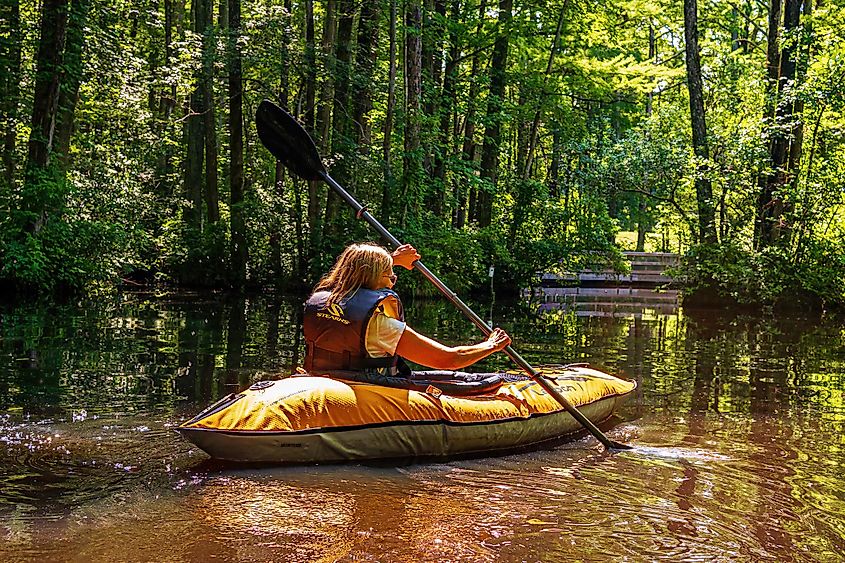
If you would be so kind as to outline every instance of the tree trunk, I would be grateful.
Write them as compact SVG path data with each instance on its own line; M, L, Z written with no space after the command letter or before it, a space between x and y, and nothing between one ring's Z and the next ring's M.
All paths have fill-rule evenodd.
M393 129L393 115L395 111L395 97L397 66L397 44L396 40L397 6L397 0L390 0L389 33L389 65L387 109L384 123L382 152L384 164L384 179L382 195L381 218L383 223L389 223L391 207L391 186L393 181L391 163L391 144Z
M282 40L279 46L279 66L280 70L278 100L280 107L289 109L294 116L298 114L290 107L289 98L289 74L290 60L289 45L291 41L289 34L289 27L285 26L282 31ZM284 282L282 249L281 248L282 230L280 221L276 221L269 235L271 263L270 267L273 274L273 281L277 288L281 288ZM290 207L291 219L295 226L297 255L295 263L298 273L302 274L302 232L301 199L298 190L293 189L295 204ZM286 196L285 182L286 170L282 161L277 160L275 165L274 184L277 201L282 202ZM274 211L278 218L284 216L285 211L283 205L276 205ZM284 7L286 12L290 15L292 0L285 0Z
M163 87L159 94L159 134L164 146L162 147L157 164L156 180L161 194L168 197L172 195L173 151L172 143L168 142L172 130L171 117L177 101L177 84L173 81L168 87ZM178 39L183 33L182 24L184 5L184 1L164 0L164 36L165 70L169 70L175 62L174 36Z
M767 45L767 78L765 90L764 122L769 129L773 124L777 103L778 81L780 73L780 28L782 16L782 0L771 0L768 18ZM758 177L758 195L755 221L754 242L754 248L758 250L767 245L770 237L771 225L771 204L772 196L768 180L769 172L764 170ZM773 137L769 142L769 153L772 153Z
M706 163L709 158L707 140L700 58L698 43L697 18L697 0L684 0L685 42L687 78L690 104L693 150L698 161L695 185L698 210L698 241L704 243L717 243L714 206L712 200L712 186L708 177L709 171Z
M510 248L517 242L520 229L527 219L532 200L534 196L532 183L525 177L511 182L511 193L514 201L511 211L511 220L509 226L510 235L507 242ZM518 120L513 134L516 138L516 155L514 164L507 167L514 170L522 170L526 175L531 166L527 163L529 150L529 138L533 130L532 125L524 121L521 112L516 115ZM524 83L519 85L518 107L523 108L528 107L528 86Z
M780 29L782 17L782 4L783 0L771 0L768 23L767 40L767 71L765 117L771 119L774 117L777 104L778 79L780 74Z
M338 0L338 26L334 60L335 82L332 116L331 153L340 157L332 170L333 177L343 185L349 184L351 166L350 157L352 152L349 141L349 129L348 122L350 82L352 59L352 33L356 8L354 0ZM326 204L324 230L330 237L338 231L337 218L341 199L333 190L329 190Z
M440 72L444 54L442 35L446 28L439 23L433 29L432 33L436 34L436 39L433 43L432 70L433 91L439 92L439 96L433 93L430 111L432 115L436 112L439 116L439 123L437 141L433 152L432 185L427 207L438 217L443 214L446 201L446 161L451 151L451 131L452 111L454 106L457 59L459 55L459 40L454 27L449 34L450 46L446 54L445 68ZM446 22L446 8L444 0L435 0L435 11L439 22ZM452 7L452 16L457 21L460 15L460 2L455 0ZM442 81L442 89L438 88Z
M317 119L318 138L319 146L325 155L330 146L331 113L333 102L333 90L334 86L333 79L335 69L334 58L334 48L336 29L336 19L335 14L336 0L326 0L325 15L323 25L322 50L324 73L322 80L320 100L320 107Z
M413 193L416 204L416 193L423 174L420 147L422 88L422 8L419 0L409 0L407 7L406 20L406 50L405 63L406 89L406 110L403 169L404 173L402 195L402 202L403 208L402 219L404 223L410 202L409 199Z
M33 108L25 177L26 196L22 204L23 209L32 212L36 217L25 226L26 232L39 232L48 214L55 206L55 197L49 197L52 203L47 202L49 194L44 193L51 188L45 181L50 163L50 157L54 149L54 138L60 89L60 81L68 15L68 5L66 0L43 0L41 11L41 21L39 41L37 52Z
M516 122L511 128L511 138L504 141L506 148L506 153L509 157L512 154L513 166L506 162L506 166L511 169L518 171L518 177L521 177L521 173L525 171L528 148L528 141L531 129L531 125L526 119L523 111L528 105L529 98L528 85L523 82L516 85L517 93L517 109L510 117Z
M508 38L512 11L513 0L499 0L498 31L491 62L490 81L484 143L482 148L481 177L487 181L487 189L479 192L477 213L479 226L483 228L491 224L492 216L493 198L497 187L503 113L505 99L506 75L509 42Z
M248 252L244 214L243 129L242 97L243 93L241 57L237 42L241 32L241 0L229 0L229 21L230 25L229 44L229 74L228 78L229 102L230 160L230 175L231 257L235 285L241 287L246 284L247 275L246 268L248 260Z
M776 112L776 123L778 127L774 136L770 155L773 173L768 178L768 191L772 196L772 204L767 207L771 210L771 219L769 223L768 242L772 244L789 241L791 213L793 206L790 199L781 193L787 186L795 186L800 159L803 131L800 115L804 104L799 100L788 100L784 90L798 86L798 57L800 40L794 42L790 41L785 43L781 54L780 76L778 82L778 104ZM799 27L802 0L786 0L784 7L784 36L793 37Z
M774 112L774 127L770 143L770 172L765 175L765 183L758 198L758 219L759 237L757 241L759 248L788 241L790 229L789 219L792 211L792 205L783 192L789 186L795 186L800 159L803 136L803 131L800 115L803 110L803 103L799 100L788 100L784 93L786 89L795 88L799 80L798 71L799 67L798 62L800 40L784 42L782 51L779 55L779 72L776 78L777 88L772 107L766 109ZM802 0L786 0L784 7L784 36L793 37L799 27L802 4Z
M550 198L558 198L560 191L560 174L562 163L561 148L560 146L561 142L560 125L553 121L552 148L552 153L548 184Z
M205 0L205 20L203 34L203 48L202 93L204 97L204 104L205 177L207 218L210 223L216 223L219 219L218 162L218 154L214 92L214 86L213 65L216 58L215 53L217 40L213 22L213 1Z
M144 36L148 37L149 45L147 53L147 65L149 76L147 81L148 99L147 107L151 115L151 127L153 134L158 133L156 120L161 106L162 93L159 89L161 78L163 62L162 46L166 44L162 36L162 32L166 33L165 29L167 24L167 6L165 6L165 25L161 28L159 17L159 0L149 0L149 10L142 14L143 21Z
M368 115L373 106L372 99L375 70L378 60L378 51L380 6L379 2L363 1L358 27L356 61L356 69L352 83L353 91L351 99L353 106L353 125L357 131L356 140L360 154L369 154L371 138L371 125Z
M436 118L439 110L440 102L438 93L442 85L443 39L445 16L445 4L443 0L424 0L423 17L421 34L422 72L422 86L421 91L424 115L430 118ZM421 146L423 153L423 167L427 177L433 176L439 152L444 148L432 143L432 136L427 135L424 144L421 138ZM440 214L444 197L442 182L435 182L428 185L425 207L430 210L436 215Z
M304 57L306 74L304 78L305 98L305 110L304 115L306 128L313 133L315 129L316 117L316 95L317 73L313 0L305 0L304 4L305 12L305 50ZM308 181L308 204L309 250L308 255L312 257L316 256L320 236L319 215L320 183L316 181Z
M184 211L185 221L189 227L198 230L202 230L202 208L204 189L203 167L205 151L205 103L203 70L201 66L196 78L196 86L190 96L188 111L185 120L185 192L188 203ZM206 19L205 8L205 0L191 0L191 14L193 31L201 35L204 29Z
M446 158L451 150L452 114L456 100L456 88L458 64L458 58L460 54L460 39L457 32L457 28L453 26L449 34L449 48L446 54L446 60L443 75L443 85L442 89L439 125L439 143L440 149L435 157L434 178L445 183L446 172L445 167ZM453 0L451 11L453 20L458 22L460 15L460 0Z
M422 0L422 17L420 38L421 60L421 73L424 92L430 92L433 90L434 80L434 75L435 45L439 38L436 33L433 15L435 10L434 5L434 0ZM428 116L433 115L435 103L434 96L426 95L424 98L423 110Z
M457 103L456 85L458 78L458 70L461 45L459 35L455 26L450 26L449 45L443 76L443 86L441 99L439 137L440 150L435 165L434 177L444 185L444 198L446 188L452 182L446 178L446 161L454 153L453 136L458 134L454 121L455 110ZM453 188L453 195L454 201L451 214L451 222L454 228L458 228L458 210L461 206L460 202L463 192L463 182L455 181ZM460 0L454 0L451 9L452 19L459 21L461 11Z
M218 6L218 27L220 30L225 32L226 30L230 29L228 13L228 0L220 0Z
M646 202L644 196L638 197L637 212L637 235L636 252L645 252L644 247L646 239L646 235L648 231L648 227L646 213Z
M531 127L529 135L529 142L522 177L525 181L529 178L532 168L537 141L542 109L541 105L542 97L538 104ZM565 0L560 12L555 33L550 49L546 70L543 79L543 90L542 95L545 96L546 85L551 74L554 60L564 21L564 16L568 6L568 0Z
M462 148L462 157L468 169L474 169L476 145L475 140L475 119L476 103L479 93L478 77L480 70L480 53L477 49L472 56L469 91L464 129L464 138ZM476 188L469 188L465 194L459 194L456 213L456 224L458 228L463 227L467 220L475 220L475 210ZM475 37L480 37L483 29L483 24L487 6L486 0L480 0L478 11L478 21L475 32Z
M4 31L2 42L2 68L0 68L0 78L2 86L0 93L0 118L4 128L3 143L3 175L6 185L11 188L15 184L16 161L16 135L19 112L20 94L22 34L19 0L6 0L1 7L2 21L6 22L8 29Z
M74 116L82 77L83 67L82 53L85 40L84 34L91 0L71 0L63 65L62 85L58 103L55 150L61 170L67 171L69 164L69 157L70 143L74 125Z
M317 69L316 61L315 28L313 5L313 0L306 0L303 4L304 8L304 19L305 47L303 55L305 73L303 77L303 87L305 91L305 106L303 110L304 120L305 124L309 131L314 132L316 115L315 111L316 99Z

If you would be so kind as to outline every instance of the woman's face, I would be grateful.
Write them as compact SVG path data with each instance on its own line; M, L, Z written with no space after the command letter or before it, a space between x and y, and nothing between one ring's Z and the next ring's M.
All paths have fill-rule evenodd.
M380 289L385 288L392 289L396 282L397 278L391 267L391 269L384 271L380 277L377 283L377 287L371 289Z

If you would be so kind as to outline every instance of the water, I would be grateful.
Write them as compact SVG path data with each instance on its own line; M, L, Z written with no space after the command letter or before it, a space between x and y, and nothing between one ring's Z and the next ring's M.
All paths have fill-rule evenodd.
M548 450L506 457L397 467L356 465L286 468L244 468L216 465L178 436L172 428L216 398L301 361L297 299L229 299L211 296L128 294L107 301L56 305L10 304L0 309L0 561L621 561L839 561L845 557L845 483L842 479L845 409L845 322L830 319L683 311L661 299L659 307L593 296L588 303L496 304L493 320L514 335L514 345L533 363L587 361L600 368L638 380L641 386L608 436L635 446L634 451L605 454L590 437ZM475 339L475 330L444 302L410 302L407 314L420 331L454 343ZM503 356L479 367L489 369L507 366ZM486 317L489 304L477 308Z

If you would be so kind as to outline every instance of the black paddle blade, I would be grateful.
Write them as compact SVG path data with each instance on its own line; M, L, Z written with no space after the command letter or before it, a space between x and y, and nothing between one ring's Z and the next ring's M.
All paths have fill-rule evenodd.
M259 138L264 146L293 173L305 180L318 180L322 179L321 173L326 173L315 143L302 126L289 114L270 100L265 99L260 103L256 112L256 125Z

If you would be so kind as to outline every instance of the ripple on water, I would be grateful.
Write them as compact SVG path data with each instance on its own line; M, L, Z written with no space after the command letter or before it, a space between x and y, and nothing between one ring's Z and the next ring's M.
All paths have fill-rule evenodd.
M572 448L480 462L466 462L438 473L432 481L419 474L423 480L449 496L463 498L464 510L475 518L475 536L485 538L482 544L504 558L525 553L536 541L538 558L555 552L564 560L567 553L601 554L596 558L629 556L639 560L669 559L675 561L725 560L734 557L747 560L789 561L802 552L812 559L812 551L794 537L795 526L803 526L796 514L792 490L784 488L781 475L766 477L768 467L739 460L726 453L700 448L662 448L658 446L639 447L635 451L611 455ZM537 472L537 462L542 457L543 466Z
M0 512L14 508L40 518L66 514L74 508L112 496L122 494L153 475L159 480L162 468L175 458L175 451L187 449L172 432L162 425L156 427L133 425L115 421L104 422L93 417L68 422L42 421L37 423L5 421L0 427L0 477L4 485L0 493Z

